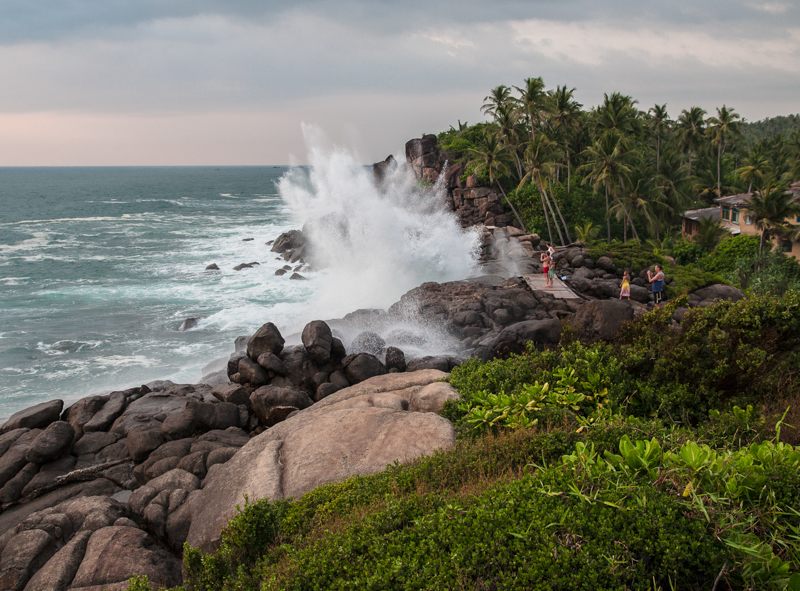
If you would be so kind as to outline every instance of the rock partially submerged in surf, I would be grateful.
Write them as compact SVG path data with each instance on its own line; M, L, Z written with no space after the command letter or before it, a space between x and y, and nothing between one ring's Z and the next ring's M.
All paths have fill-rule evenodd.
M189 317L182 321L178 328L178 331L185 331L191 329L195 327L200 323L201 317Z
M251 268L255 266L257 266L261 263L256 262L253 262L249 263L243 263L238 265L232 268L236 271L239 271L247 268Z
M215 263L212 263L205 268L205 270L220 270L219 266Z

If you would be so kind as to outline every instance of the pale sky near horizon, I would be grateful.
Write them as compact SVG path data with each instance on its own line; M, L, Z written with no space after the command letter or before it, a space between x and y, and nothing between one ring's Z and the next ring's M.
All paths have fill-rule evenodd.
M643 109L666 102L671 117L696 104L711 112L724 103L749 120L800 112L800 1L662 0L467 0L455 1L297 0L3 0L0 8L0 166L125 165L270 165L307 162L301 123L313 124L323 129L334 143L354 149L365 164L402 151L405 141L426 132L436 133L462 121L480 122L483 99L494 85L521 85L524 78L541 75L549 88L563 83L576 89L575 97L588 108L602 101L604 92L618 91L635 97Z

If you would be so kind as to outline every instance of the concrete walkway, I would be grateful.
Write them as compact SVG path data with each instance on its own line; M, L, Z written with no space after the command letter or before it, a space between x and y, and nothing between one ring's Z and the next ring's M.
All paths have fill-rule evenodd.
M552 294L555 298L566 299L581 300L583 299L557 277L553 278L553 287L549 288L545 286L545 277L542 272L537 274L528 274L521 276L533 291L541 291Z

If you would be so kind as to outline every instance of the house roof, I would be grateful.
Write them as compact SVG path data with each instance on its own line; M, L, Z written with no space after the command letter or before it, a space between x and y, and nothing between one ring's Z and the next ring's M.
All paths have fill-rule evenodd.
M753 194L751 193L743 193L741 194L732 195L714 199L715 202L725 205L734 206L744 206L748 205L749 201Z
M683 217L695 221L699 221L702 219L706 219L720 216L720 211L719 207L712 207L710 208L706 208L694 210L689 210L684 212Z

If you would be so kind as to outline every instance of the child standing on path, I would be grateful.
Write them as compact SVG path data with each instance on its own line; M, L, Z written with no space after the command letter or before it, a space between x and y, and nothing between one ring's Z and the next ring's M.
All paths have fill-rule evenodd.
M626 296L629 301L630 299L630 276L628 271L625 271L624 274L621 286L620 299Z

